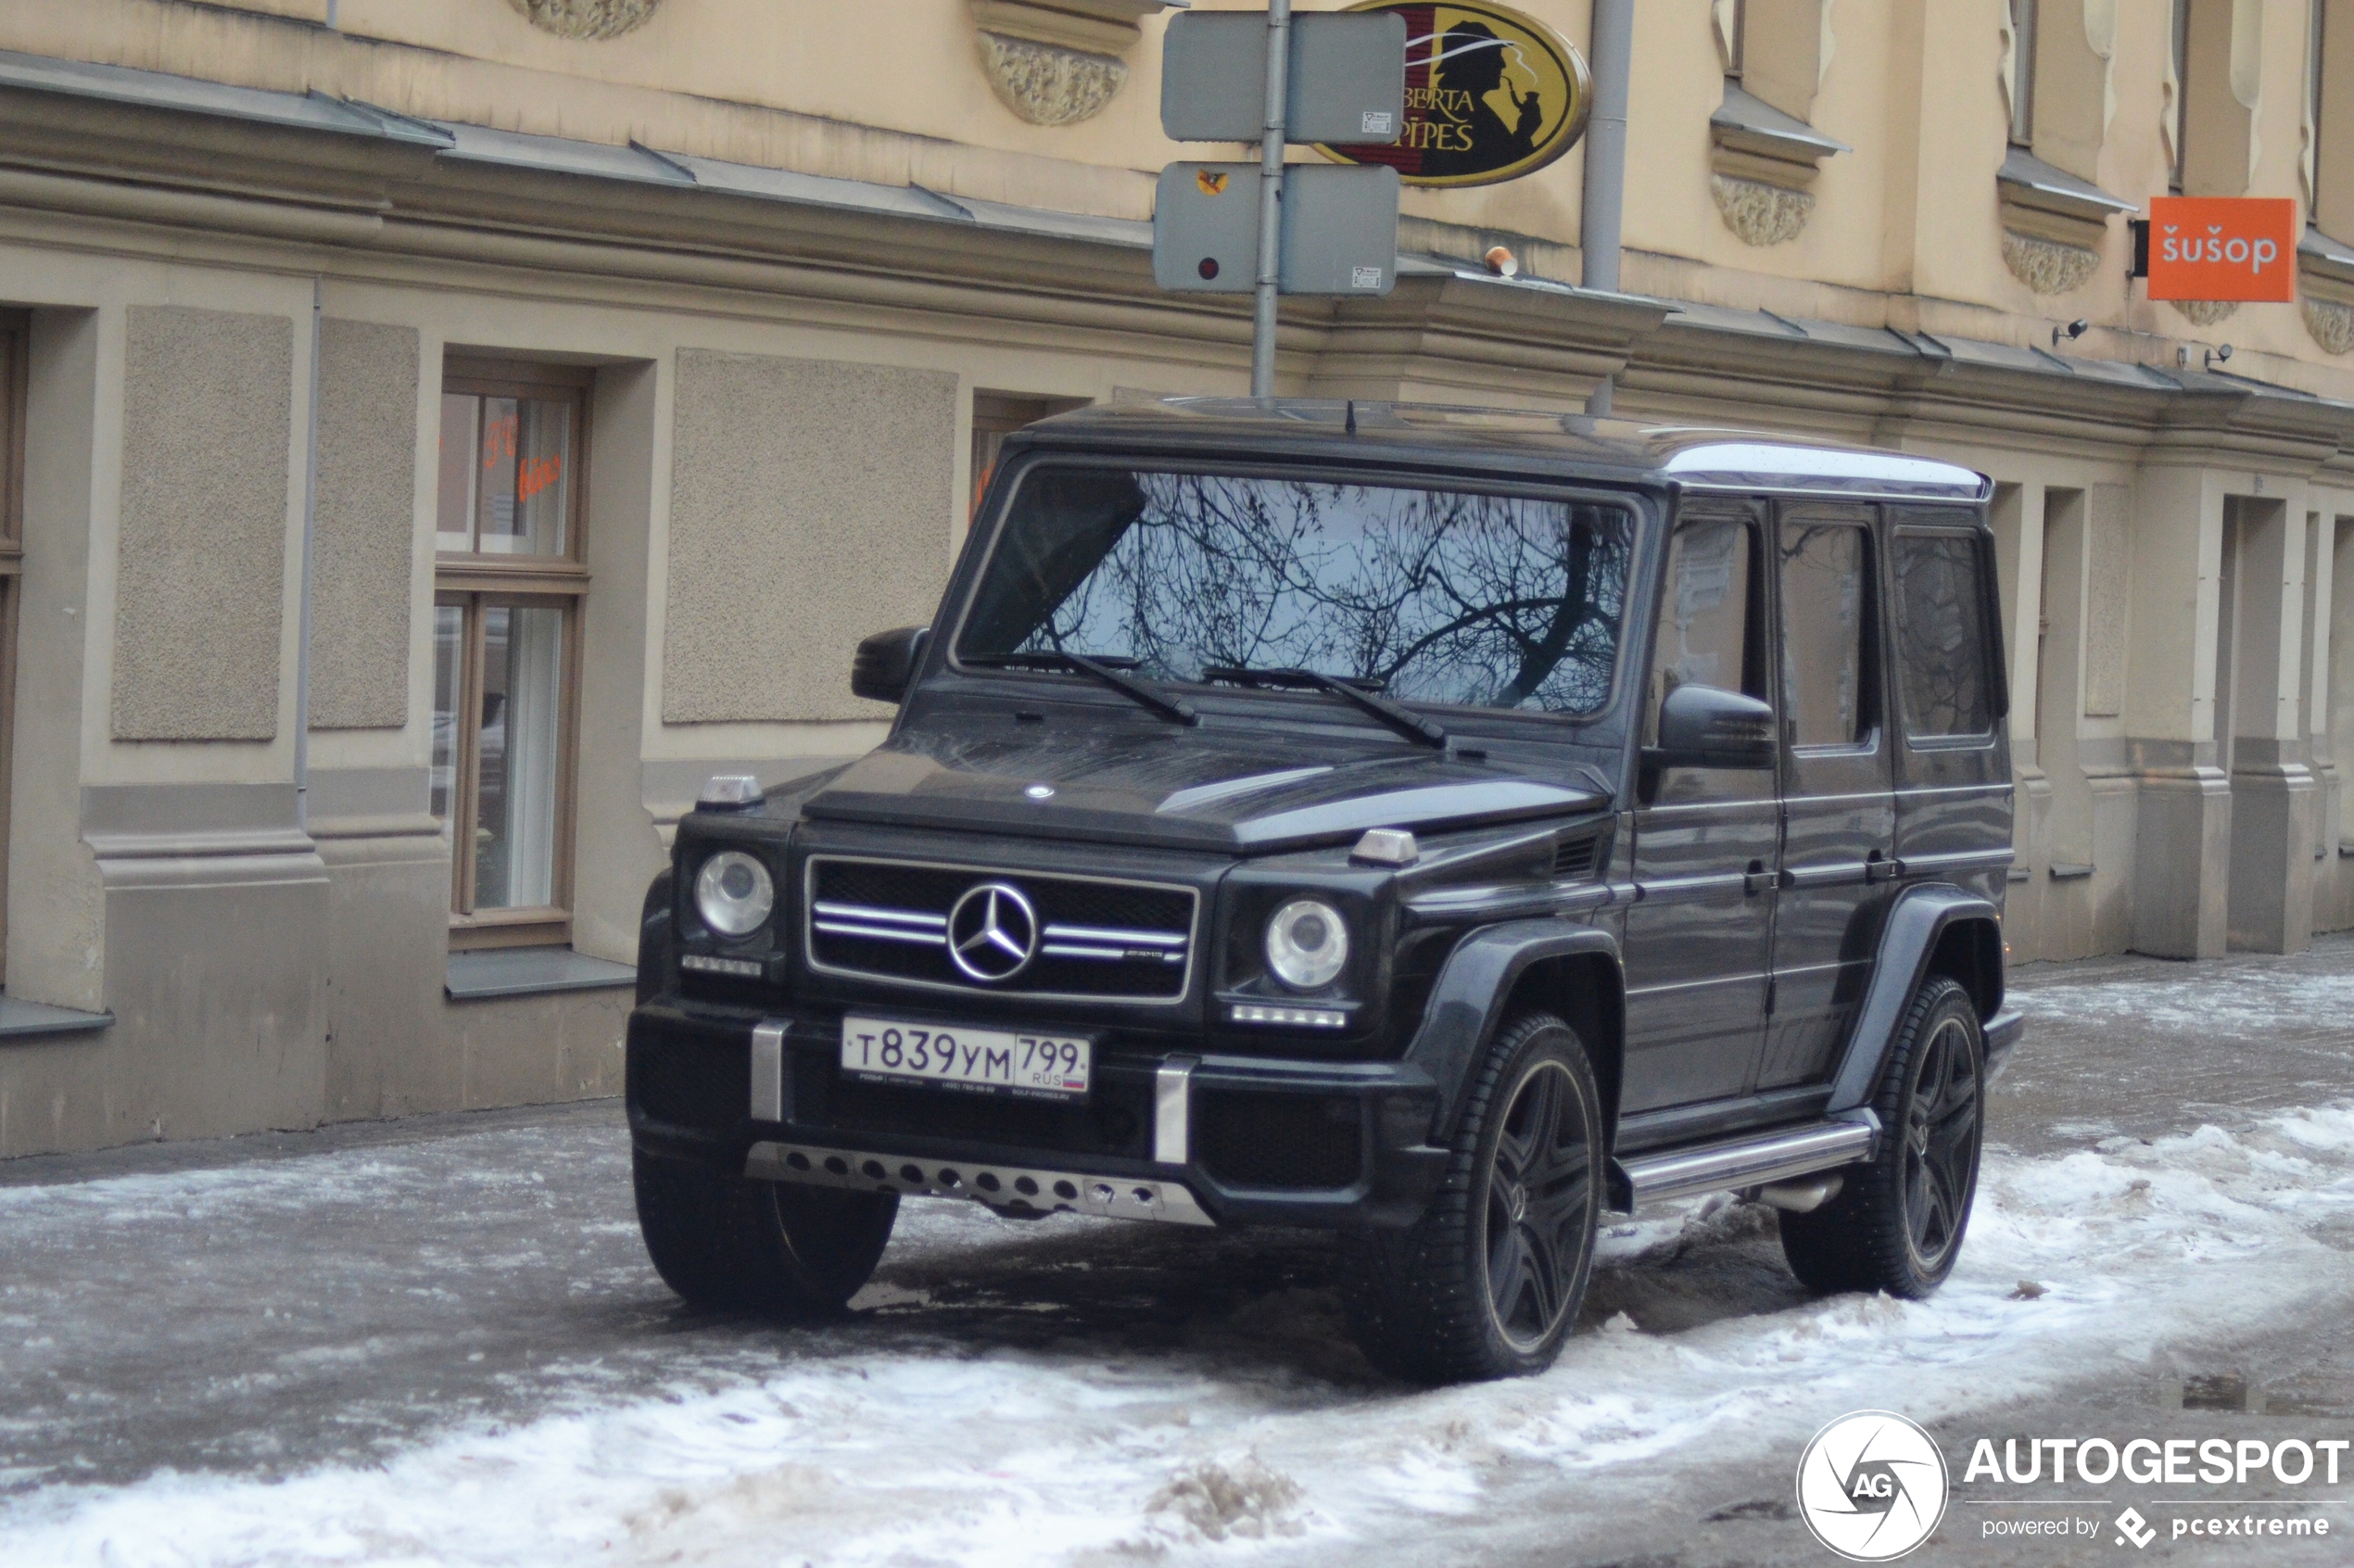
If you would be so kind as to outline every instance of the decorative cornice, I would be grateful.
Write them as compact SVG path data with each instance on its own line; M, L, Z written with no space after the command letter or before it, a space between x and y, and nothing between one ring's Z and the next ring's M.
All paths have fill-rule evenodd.
M999 99L1019 117L1033 125L1057 126L1081 122L1102 111L1125 82L1129 68L1120 60L1107 56L1069 50L983 30L978 36L983 70Z
M652 18L661 0L509 0L514 8L538 28L567 39L589 41L612 38L635 30Z
M2108 218L2138 209L2134 206L2013 145L1996 177L2002 225L2001 253L2008 270L2038 295L2061 295L2083 286L2097 269Z
M1796 238L1809 219L1816 202L1811 190L1823 158L1853 149L1753 95L1728 78L1720 107L1711 118L1711 196L1728 226L1746 244L1764 247Z
M1081 122L1099 113L1124 85L1129 69L1120 57L1141 39L1140 20L1183 0L970 0L983 70L1000 100L1019 117L1032 124L1057 126Z

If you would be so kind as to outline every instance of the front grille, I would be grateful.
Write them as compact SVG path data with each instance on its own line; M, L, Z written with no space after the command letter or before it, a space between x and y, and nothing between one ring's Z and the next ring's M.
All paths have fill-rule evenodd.
M809 862L804 936L813 968L927 987L1026 996L1165 1003L1183 998L1190 973L1197 898L1193 889L1031 873L818 856ZM988 910L977 898L954 935L974 944L966 950L971 973L952 956L952 919L968 892L995 884L1018 895ZM985 926L1019 943L983 941Z
M717 1131L732 1131L750 1116L750 1066L743 1045L670 1038L651 1032L629 1039L626 1065L628 1100L652 1119Z
M1355 1184L1362 1170L1361 1119L1357 1100L1344 1097L1203 1090L1195 1094L1192 1136L1196 1156L1212 1178L1234 1187L1335 1189Z

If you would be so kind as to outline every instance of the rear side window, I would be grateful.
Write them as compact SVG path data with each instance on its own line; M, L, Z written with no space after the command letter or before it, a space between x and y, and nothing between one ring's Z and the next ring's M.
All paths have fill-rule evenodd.
M1867 527L1862 525L1806 512L1785 516L1780 530L1783 689L1787 732L1793 746L1852 746L1870 741L1875 727L1867 649L1871 617Z
M1982 739L1992 735L1993 719L1983 557L1979 538L1973 532L1905 530L1896 532L1892 553L1899 630L1898 656L1907 740Z

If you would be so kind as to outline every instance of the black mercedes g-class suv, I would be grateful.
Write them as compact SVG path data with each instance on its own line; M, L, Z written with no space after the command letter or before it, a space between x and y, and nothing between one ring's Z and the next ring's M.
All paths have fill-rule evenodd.
M1954 1267L1976 1186L1986 1081L2019 1031L2004 1001L2003 896L2012 854L2006 689L1986 480L1945 462L1744 434L1400 405L1182 399L1114 405L1052 419L1009 440L932 626L876 635L856 651L853 688L900 706L888 742L852 765L777 787L715 778L647 898L626 1074L639 1219L661 1275L691 1301L787 1314L840 1308L876 1267L902 1196L966 1196L1016 1217L1068 1211L1196 1225L1272 1224L1337 1229L1349 1321L1374 1363L1420 1381L1510 1375L1547 1366L1578 1314L1603 1211L1705 1191L1745 1191L1776 1207L1789 1263L1809 1287L1925 1295Z

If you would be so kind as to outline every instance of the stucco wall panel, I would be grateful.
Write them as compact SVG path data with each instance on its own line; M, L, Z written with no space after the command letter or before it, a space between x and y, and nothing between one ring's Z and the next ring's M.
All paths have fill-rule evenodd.
M289 430L292 409L293 322L286 317L169 307L134 307L128 311L119 578L111 709L113 735L120 740L270 740L277 734L283 588L286 568Z
M683 349L677 356L663 717L668 723L873 718L888 710L850 696L847 668L857 639L874 631L929 618L949 565L957 379L948 373Z
M407 722L411 564L415 548L416 414L421 358L420 335L416 328L330 319L322 322L310 715L316 728L399 727Z

